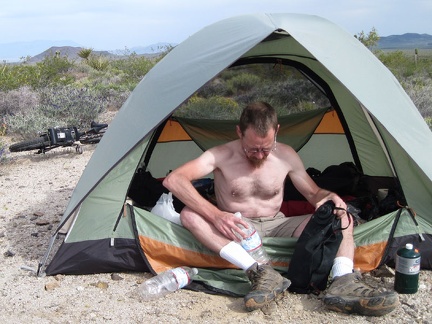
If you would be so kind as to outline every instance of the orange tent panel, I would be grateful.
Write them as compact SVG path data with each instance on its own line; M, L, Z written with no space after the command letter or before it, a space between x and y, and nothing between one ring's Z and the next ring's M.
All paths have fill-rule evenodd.
M314 133L317 134L344 134L344 130L343 129L340 121L336 112L334 111L328 111L324 116L321 122L318 126Z
M180 124L176 121L172 120L168 120L158 140L158 142L162 142L183 141L188 141L192 140Z

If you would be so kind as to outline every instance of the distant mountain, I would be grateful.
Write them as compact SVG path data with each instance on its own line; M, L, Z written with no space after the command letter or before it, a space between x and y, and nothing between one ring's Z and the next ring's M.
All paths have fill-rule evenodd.
M163 42L158 43L147 46L138 46L130 48L130 52L134 52L137 54L157 54L165 51L171 47L176 45L175 44Z
M5 60L9 62L15 62L20 60L21 58L29 56L32 57L44 51L48 48L55 46L60 47L65 46L69 46L76 47L80 45L72 41L66 40L60 41L38 40L37 41L25 42L17 42L0 44L0 60Z
M30 42L19 42L0 44L0 62L4 60L8 62L17 62L22 58L29 56L31 57L31 62L36 62L41 60L49 53L59 51L62 55L66 55L71 58L78 58L77 54L83 47L75 42L67 40L61 41L38 40ZM432 49L432 35L426 34L407 33L402 35L398 35L382 36L378 42L377 49ZM146 46L137 46L129 48L125 50L116 50L94 51L94 53L103 55L116 57L128 54L128 52L143 55L155 55L164 51L177 44L162 42Z
M81 59L78 55L78 53L84 48L80 47L64 46L58 47L57 45L46 50L41 53L30 58L28 62L31 63L36 63L41 61L47 56L51 56L56 54L57 52L61 56L65 56L72 60L77 60ZM106 56L107 57L112 56L116 56L107 51L93 51L93 54L98 55Z
M378 42L378 48L381 49L432 49L432 36L427 34L407 33L402 35L393 35L379 38L381 39Z
M54 54L58 51L62 56L65 55L72 59L78 58L77 54L83 47L75 42L69 41L35 41L33 42L20 42L0 44L0 61L15 62L19 62L21 58L31 57L30 58L29 62L40 62L47 54ZM115 50L93 51L94 54L102 55L112 57L117 57L133 53L140 55L156 55L165 51L169 48L176 45L171 43L162 42L146 46L137 46L121 50Z

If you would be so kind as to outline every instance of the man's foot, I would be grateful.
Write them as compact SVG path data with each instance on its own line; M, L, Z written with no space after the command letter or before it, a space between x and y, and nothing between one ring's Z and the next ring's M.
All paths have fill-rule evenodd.
M396 292L383 288L375 289L362 281L361 275L358 273L352 273L337 277L336 277L328 289L324 298L323 301L327 308L334 311L346 313L354 313L367 316L381 316L391 312L399 305L399 299Z
M249 268L246 272L252 284L252 289L244 298L245 306L248 311L259 309L267 305L286 290L291 283L289 280L283 277L269 265L259 265L256 263Z

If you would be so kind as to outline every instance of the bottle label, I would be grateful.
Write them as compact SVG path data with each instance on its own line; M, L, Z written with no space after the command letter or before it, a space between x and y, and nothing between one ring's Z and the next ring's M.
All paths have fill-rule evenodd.
M258 232L255 229L254 232L248 237L242 240L241 243L242 247L248 252L254 251L260 247L261 247L262 243L261 239Z
M178 268L172 269L172 273L173 273L175 277L179 287L178 287L179 289L184 287L189 284L190 280L188 272L184 269L180 267Z
M400 257L401 256L397 256L396 259L396 271L403 274L412 275L418 274L420 271L420 257L412 259Z

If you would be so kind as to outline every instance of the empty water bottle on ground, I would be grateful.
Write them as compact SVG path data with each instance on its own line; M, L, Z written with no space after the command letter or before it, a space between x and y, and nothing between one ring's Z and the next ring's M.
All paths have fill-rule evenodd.
M248 229L241 225L238 225L241 229L246 235L246 238L241 237L240 235L236 234L241 240L240 245L260 264L270 264L270 259L262 244L262 240L255 228L253 224L249 219L242 217L241 213L237 211L234 215L242 220L248 224Z
M191 268L183 266L165 271L147 280L141 284L138 288L138 293L140 297L143 301L155 299L160 298L168 294L184 287L188 285L192 282L193 278L199 271L195 268Z

